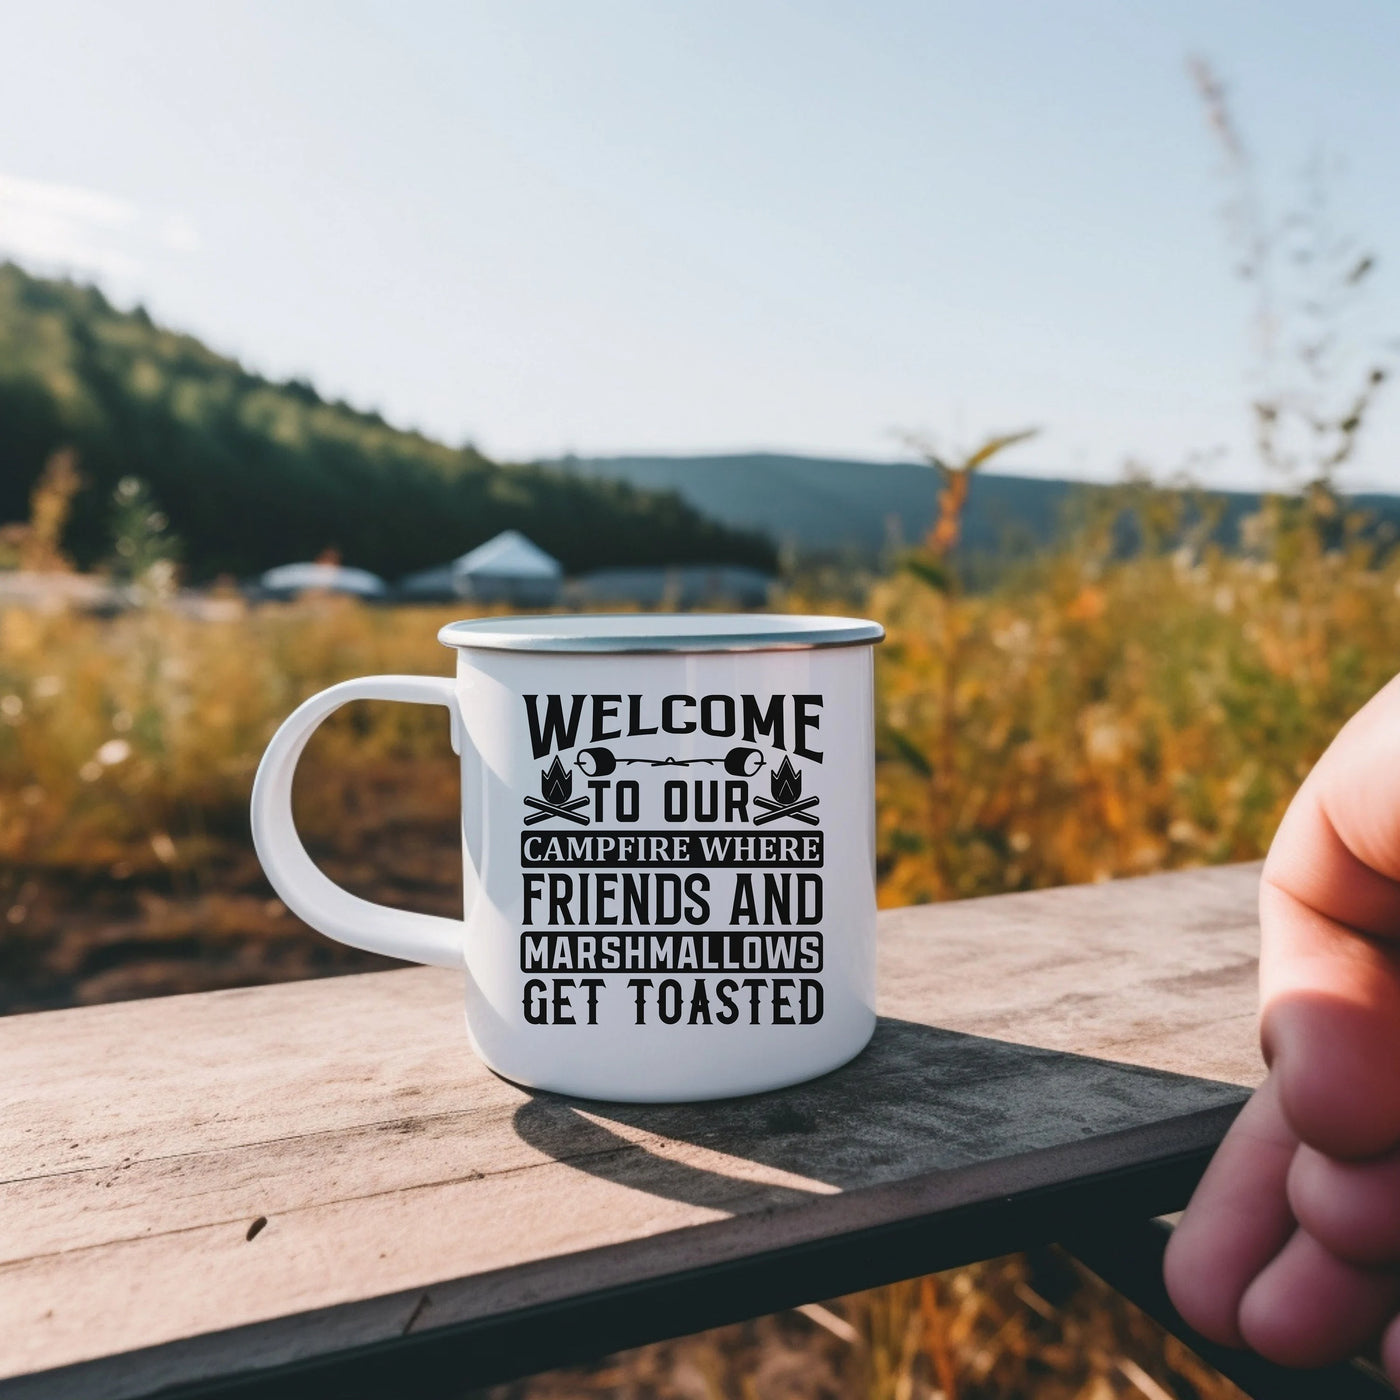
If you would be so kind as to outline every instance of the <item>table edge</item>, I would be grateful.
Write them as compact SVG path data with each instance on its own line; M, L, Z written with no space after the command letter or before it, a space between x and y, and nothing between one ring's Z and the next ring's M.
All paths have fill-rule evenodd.
M334 1396L370 1400L409 1389L426 1400L604 1356L621 1350L1041 1244L1112 1218L1141 1219L1181 1209L1249 1091L1223 1083L1238 1100L1111 1134L873 1187L838 1198L853 1215L846 1228L826 1234L808 1210L754 1218L740 1216L500 1271L440 1281L411 1290L309 1311L0 1381L3 1400L118 1400L157 1395L172 1400ZM361 1318L382 1320L397 1304L409 1315L404 1333L231 1371L217 1361L306 1341L308 1329L343 1335ZM515 1300L481 1310L481 1300L508 1279ZM436 1324L412 1331L425 1297L431 1297ZM774 1237L758 1252L750 1248L756 1222ZM589 1272L621 1273L630 1274L589 1288ZM1088 1159L1116 1155L1120 1164L1094 1169ZM683 1268L663 1267L680 1255L692 1256Z

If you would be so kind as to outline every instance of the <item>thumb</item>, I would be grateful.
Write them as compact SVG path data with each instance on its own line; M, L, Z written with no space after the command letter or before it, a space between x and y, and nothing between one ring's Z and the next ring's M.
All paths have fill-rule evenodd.
M1400 1145L1400 683L1393 681L1344 728L1310 774L1284 818L1266 863L1260 900L1262 1037L1285 1115L1302 1140L1332 1157L1376 1156Z

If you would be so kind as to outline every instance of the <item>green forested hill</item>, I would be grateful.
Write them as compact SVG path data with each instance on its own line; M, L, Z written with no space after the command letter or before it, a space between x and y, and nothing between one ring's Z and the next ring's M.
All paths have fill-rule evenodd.
M763 535L716 524L671 492L639 489L626 482L587 480L539 466L500 466L470 448L455 449L341 404L325 402L308 383L270 383L186 336L155 325L143 311L116 311L96 288L32 277L13 264L0 263L0 522L24 518L32 483L53 450L74 447L84 482L63 544L81 565L93 564L107 552L111 491L124 475L146 480L180 538L191 577L244 573L337 549L345 562L392 577L453 558L506 527L519 528L573 571L607 565L670 563L736 563L773 568L774 548Z

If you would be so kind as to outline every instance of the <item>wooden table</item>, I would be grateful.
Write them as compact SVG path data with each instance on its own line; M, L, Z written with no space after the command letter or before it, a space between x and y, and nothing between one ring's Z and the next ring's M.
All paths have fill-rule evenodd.
M1261 1069L1255 1039L1256 865L894 911L881 917L881 1023L870 1049L849 1067L799 1089L710 1105L617 1108L530 1093L494 1077L472 1059L461 1025L461 978L447 971L416 969L0 1019L0 1249L0 1395L73 1399L151 1394L436 1395L1063 1237L1078 1228L1178 1209Z

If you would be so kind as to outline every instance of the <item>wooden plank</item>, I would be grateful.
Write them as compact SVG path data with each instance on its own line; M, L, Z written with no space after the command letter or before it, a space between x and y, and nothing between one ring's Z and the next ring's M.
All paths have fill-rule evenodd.
M953 1239L990 1238L996 1210L1022 1200L1022 1231L1096 1175L1139 1182L1141 1209L1178 1206L1149 1192L1184 1191L1180 1162L1199 1162L1260 1072L1253 1038L1254 866L893 912L881 920L881 1026L868 1053L815 1085L720 1105L617 1108L529 1094L484 1072L465 1046L458 977L425 969L17 1017L1 1021L0 1371L4 1393L125 1396L244 1368L303 1362L410 1333L428 1339L469 1328L483 1357L487 1324L637 1286L731 1274L726 1299L782 1257L801 1258L817 1293L857 1286L858 1241L876 1231L912 1271ZM700 1317L707 1295L690 1288L686 1317Z
M952 904L904 909L881 916L881 1012L978 1034L1255 1087L1265 1073L1257 1042L1258 862ZM929 939L937 944L936 968L929 957Z

